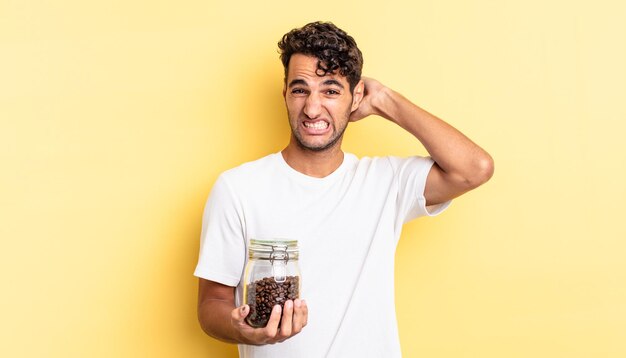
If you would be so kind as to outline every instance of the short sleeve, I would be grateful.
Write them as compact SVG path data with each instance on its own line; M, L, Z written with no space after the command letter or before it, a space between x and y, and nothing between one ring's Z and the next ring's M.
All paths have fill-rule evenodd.
M199 259L194 274L195 276L233 287L238 285L244 268L245 260L245 244L243 222L243 215L240 206L222 173L214 185L204 208Z
M413 156L406 158L390 157L391 164L394 169L398 183L397 206L398 214L404 223L422 216L434 216L440 214L450 205L451 201L436 205L426 206L426 201L424 194L427 177L434 163L433 159L429 157Z

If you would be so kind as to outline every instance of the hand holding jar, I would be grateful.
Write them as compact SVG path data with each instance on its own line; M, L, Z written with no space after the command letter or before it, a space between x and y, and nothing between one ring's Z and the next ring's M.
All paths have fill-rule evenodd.
M232 323L238 331L254 344L263 344L280 342L300 332L307 322L308 314L308 309L305 301L299 298L301 279L298 264L299 251L295 240L288 241L278 240L267 241L261 240L251 240L249 247L249 258L245 274L244 299L244 305L232 311Z

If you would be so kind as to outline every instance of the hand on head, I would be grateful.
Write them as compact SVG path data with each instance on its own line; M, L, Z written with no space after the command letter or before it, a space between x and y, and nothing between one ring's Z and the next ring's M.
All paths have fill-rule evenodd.
M385 87L382 83L372 78L365 77L361 77L362 83L357 84L354 90L353 98L358 101L359 97L362 97L358 106L351 114L349 120L353 122L360 120L370 115L380 115L382 114L379 109L379 102L383 99Z

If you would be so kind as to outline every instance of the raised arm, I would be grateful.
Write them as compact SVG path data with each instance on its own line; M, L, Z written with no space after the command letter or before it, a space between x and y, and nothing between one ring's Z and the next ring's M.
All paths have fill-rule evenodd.
M373 79L363 77L363 84L356 86L355 91L364 90L364 96L357 110L352 113L350 120L356 121L372 114L381 116L395 123L415 136L424 146L435 162L428 176L424 194L428 205L443 203L481 185L491 178L494 170L493 160L489 154L452 126L414 104L403 96Z
M249 306L235 307L235 288L200 278L199 287L198 310L198 317L201 327L209 336L225 342L255 345L273 344L277 342L281 342L299 333L307 323L308 311L306 304L303 300L287 301L281 319L281 308L277 304L273 309L267 326L263 328L253 328L245 322L245 318L250 312ZM281 329L277 327L282 318Z

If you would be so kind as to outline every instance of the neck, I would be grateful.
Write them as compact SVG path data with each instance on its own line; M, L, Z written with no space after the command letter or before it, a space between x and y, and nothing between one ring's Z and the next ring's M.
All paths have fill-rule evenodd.
M344 154L341 150L340 145L334 146L323 151L314 151L301 148L292 141L291 141L287 147L281 152L284 159L288 165L297 171L309 176L320 178L325 177L334 172L342 163L344 158Z

